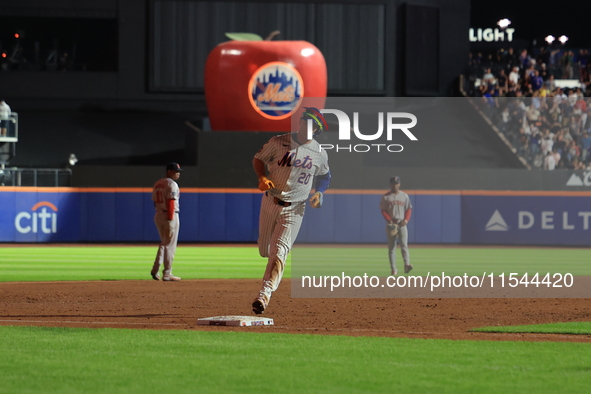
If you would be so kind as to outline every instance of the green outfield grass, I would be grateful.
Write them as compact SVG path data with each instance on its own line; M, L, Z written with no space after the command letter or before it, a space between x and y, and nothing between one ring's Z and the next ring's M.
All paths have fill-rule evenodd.
M587 392L591 384L591 344L430 340L308 335L296 335L243 332L159 331L144 330L49 328L0 326L0 393L108 393L263 392L277 393L384 392L522 393ZM156 246L80 247L76 246L24 247L2 246L0 250L0 281L110 280L133 279L151 280L149 273L156 250ZM591 275L589 249L529 248L410 248L416 275L445 271L447 275L461 274L470 269L491 272L570 272L574 275ZM260 278L267 262L259 256L255 245L244 247L197 247L180 245L175 260L175 273L185 278ZM296 247L291 261L297 270L312 262L330 262L329 267L355 272L374 267L387 276L389 269L385 245L376 248L326 247ZM285 277L292 276L289 263Z
M474 329L470 331L483 332L508 333L536 333L559 334L590 335L591 335L591 322L570 322L568 323L555 323L531 325L484 327Z
M410 245L410 260L414 267L412 275L439 275L443 272L447 275L480 275L493 273L497 275L504 273L530 274L539 273L570 273L574 275L591 275L591 249L577 248L532 248L490 247L475 248L449 247L414 247ZM292 252L292 275L298 277L305 275L340 275L342 271L349 275L367 275L386 276L390 274L386 247L324 247L296 247ZM397 264L400 271L403 266L403 261L398 248Z
M0 247L0 281L30 281L95 280L142 279L151 280L150 272L157 250L157 246L91 246L87 247L65 246L27 248L19 247ZM179 245L173 266L175 274L187 279L196 278L259 278L264 271L266 261L258 255L258 248L254 245L250 247L186 247ZM291 274L289 269L286 274Z
M587 392L591 384L591 344L559 343L467 341L405 339L308 335L266 334L239 332L159 331L142 330L16 327L0 327L0 337L2 382L0 393L167 393L234 392L303 393L347 393L356 392L413 393L436 392L471 393L554 393L559 392L580 393Z
M0 281L106 280L129 279L150 279L149 274L156 251L156 246L60 247L14 247L6 246L0 248ZM506 273L570 273L574 275L591 275L591 249L543 248L483 248L411 247L411 259L414 266L413 275L439 274L454 275L470 274L481 275L485 272L497 274ZM390 274L386 246L356 248L347 246L317 247L295 246L284 276L291 277L293 268L295 276L320 274L327 275L345 272L349 275L365 274L385 276ZM178 246L173 271L184 278L260 278L267 261L259 256L257 246L253 245L244 247L212 247Z

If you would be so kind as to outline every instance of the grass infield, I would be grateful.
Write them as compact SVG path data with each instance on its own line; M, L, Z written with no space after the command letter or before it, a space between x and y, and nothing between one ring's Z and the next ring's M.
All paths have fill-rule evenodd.
M487 327L477 328L470 331L481 332L510 333L534 333L557 334L591 335L591 322L572 322L568 323L554 323L531 325Z
M15 247L5 246L0 248L0 281L33 281L150 279L149 274L156 252L156 246L89 246ZM413 275L440 274L452 275L493 273L497 275L503 273L567 273L574 275L591 275L590 254L589 249L547 248L483 248L411 247L411 260L414 266ZM174 273L186 279L260 278L267 261L259 256L257 246L253 246L227 247L214 246L208 247L179 245L174 263ZM335 246L328 247L315 247L295 246L291 256L291 264L287 264L284 277L291 277L293 265L300 272L310 267L338 274L343 271L350 275L367 274L385 276L390 274L386 246L365 247Z
M0 388L1 393L167 393L224 392L316 393L347 392L383 392L418 393L422 392L489 393L507 392L524 393L587 392L591 381L591 344L563 343L465 341L307 335L265 334L242 332L160 331L141 330L23 327L0 326L2 384Z

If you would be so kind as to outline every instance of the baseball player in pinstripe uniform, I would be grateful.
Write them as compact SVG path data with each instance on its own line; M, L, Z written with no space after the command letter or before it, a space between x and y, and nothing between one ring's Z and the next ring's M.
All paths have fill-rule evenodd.
M152 199L156 211L154 219L161 240L151 273L153 280L160 280L159 272L161 265L164 264L162 281L178 281L182 278L172 275L172 264L176 250L180 225L179 216L179 205L180 191L176 181L179 179L181 170L179 163L169 163L166 168L166 177L159 180L155 183L152 193Z
M380 203L380 207L382 215L387 223L388 245L389 258L392 276L398 274L396 266L396 245L400 241L401 252L404 262L404 272L408 273L414 268L410 263L410 257L408 245L408 230L407 225L411 217L412 211L412 206L408 194L400 190L400 177L395 176L390 179L390 184L391 190L382 196ZM397 225L398 231L396 235L392 236L388 226Z
M327 129L326 121L318 109L311 107L306 107L301 115L298 132L272 137L253 158L253 166L259 181L258 188L264 192L261 203L258 244L260 256L268 258L260 292L252 304L253 310L256 314L263 313L267 307L272 294L278 287L283 275L287 256L296 238L299 231L312 185L316 183L315 192L309 200L312 208L319 208L323 201L323 194L330 184L331 175L329 170L327 154L314 139L308 139L308 125L311 124L314 136Z

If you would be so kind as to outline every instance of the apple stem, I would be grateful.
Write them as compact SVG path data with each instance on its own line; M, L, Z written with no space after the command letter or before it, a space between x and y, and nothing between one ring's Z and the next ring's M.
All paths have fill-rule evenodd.
M280 34L280 31L278 30L276 30L272 32L263 40L268 41L270 41L275 37Z

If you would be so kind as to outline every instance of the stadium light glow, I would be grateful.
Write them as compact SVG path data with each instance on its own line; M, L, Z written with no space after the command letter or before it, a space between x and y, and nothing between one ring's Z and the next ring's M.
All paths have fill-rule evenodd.
M564 35L562 35L562 36L558 38L558 42L559 41L563 44L564 44L568 41L568 37Z
M511 21L509 19L505 18L498 21L497 24L501 29L503 29L507 27L511 24Z
M545 37L545 41L549 44L551 44L557 39L553 36L551 35L547 35L549 36Z

